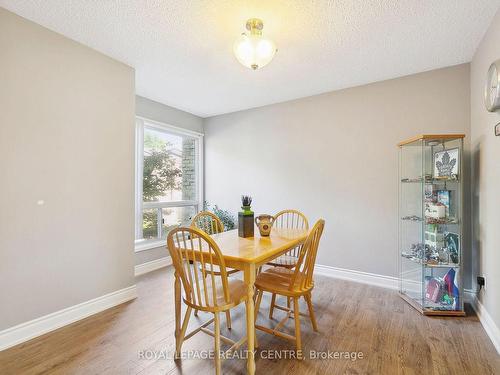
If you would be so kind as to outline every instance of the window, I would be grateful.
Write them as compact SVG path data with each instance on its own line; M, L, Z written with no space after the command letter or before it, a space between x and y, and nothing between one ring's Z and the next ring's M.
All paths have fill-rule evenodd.
M188 226L196 213L201 209L203 200L202 181L202 134L181 129L142 118L138 118L136 122L136 211L135 240L136 252L163 245L170 230L179 226Z

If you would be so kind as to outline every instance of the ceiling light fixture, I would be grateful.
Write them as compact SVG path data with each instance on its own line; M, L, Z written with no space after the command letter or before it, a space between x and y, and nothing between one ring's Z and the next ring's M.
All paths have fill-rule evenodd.
M273 41L262 36L263 23L261 19L253 18L246 21L246 28L250 33L243 33L233 46L234 53L238 61L243 65L254 70L261 68L269 63L273 58L277 50Z

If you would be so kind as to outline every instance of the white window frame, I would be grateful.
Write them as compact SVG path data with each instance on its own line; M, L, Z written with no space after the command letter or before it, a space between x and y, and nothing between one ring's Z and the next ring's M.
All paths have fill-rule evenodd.
M165 208L174 207L195 206L196 213L203 209L204 195L204 187L203 172L204 166L203 153L203 133L196 132L146 118L140 116L136 116L135 174L135 251L137 252L167 245L165 240L161 239L153 240L136 240L142 237L143 214L143 210L149 208ZM146 127L182 136L188 136L195 139L196 149L196 156L197 194L197 200L185 200L166 202L143 202L143 171L144 139L144 130Z

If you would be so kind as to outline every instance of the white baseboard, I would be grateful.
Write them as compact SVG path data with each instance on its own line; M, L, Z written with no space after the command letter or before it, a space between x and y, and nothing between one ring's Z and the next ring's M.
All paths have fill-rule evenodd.
M471 289L465 289L464 287L464 302L472 305L472 307L474 307L475 299L475 294L473 290Z
M169 256L158 259L138 265L135 266L135 276L139 276L156 270L170 265L172 264L172 260L170 256Z
M478 299L476 294L472 291L467 290L466 292L470 297L471 304L477 315L485 331L489 337L497 351L500 355L500 329L495 323L493 319L484 306Z
M135 285L128 287L82 303L55 312L1 331L0 332L0 351L29 340L87 317L115 306L133 299L137 297L137 291Z
M398 278L396 277L382 275L365 272L346 269L317 264L315 267L315 272L316 274L334 278L352 281L367 284L391 289L396 290L398 289Z

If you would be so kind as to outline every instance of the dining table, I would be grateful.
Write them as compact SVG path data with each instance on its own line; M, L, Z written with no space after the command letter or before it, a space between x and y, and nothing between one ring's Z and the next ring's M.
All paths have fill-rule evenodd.
M308 231L304 229L278 228L273 228L269 236L261 236L256 228L253 237L239 237L238 230L231 230L211 235L212 238L218 246L222 254L226 267L242 271L247 294L246 307L247 373L253 375L255 371L255 323L254 296L256 273L259 268L268 262L303 244L307 237ZM181 328L181 283L179 278L175 277L174 287L175 291L174 295L175 300L176 342L178 339L177 334Z

